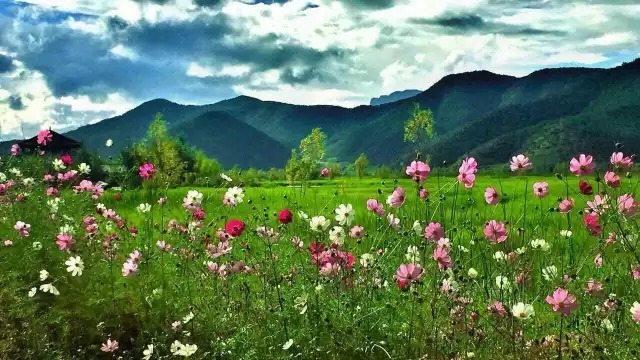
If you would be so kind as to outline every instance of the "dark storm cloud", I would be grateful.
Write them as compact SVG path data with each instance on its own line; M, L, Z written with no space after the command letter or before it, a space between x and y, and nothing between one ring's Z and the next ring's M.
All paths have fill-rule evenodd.
M14 67L12 58L8 56L1 54L0 55L0 73L5 73L11 71Z
M473 14L468 14L448 15L446 14L436 18L425 19L419 18L415 18L410 21L416 24L436 26L446 33L450 34L477 33L495 34L512 35L564 35L564 32L551 29L541 29L530 27L501 23L496 21L486 20L481 16Z
M339 0L343 3L348 6L353 8L366 9L383 9L392 7L396 4L396 0Z
M11 95L8 100L9 107L13 110L18 111L23 110L25 107L23 102L21 96L17 95Z

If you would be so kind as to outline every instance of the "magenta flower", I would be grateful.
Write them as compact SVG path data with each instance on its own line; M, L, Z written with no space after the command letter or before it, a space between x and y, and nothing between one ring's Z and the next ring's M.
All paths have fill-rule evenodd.
M566 214L570 212L573 208L575 203L574 199L570 198L566 198L568 199L562 199L560 203L559 204L559 209L560 213Z
M144 163L146 164L141 165L139 169L139 176L144 179L147 180L151 179L156 171L156 169L153 164L149 163Z
M401 207L404 203L406 198L406 194L404 189L401 187L397 187L393 192L387 199L387 204L391 206L392 207L397 208Z
M632 156L627 156L625 157L622 152L616 152L611 155L610 161L613 166L620 168L628 168L632 166L633 166L633 160Z
M636 214L638 210L639 202L635 200L631 194L622 194L618 199L618 209L620 213L624 216L628 218Z
M490 205L495 205L499 203L500 199L498 193L494 188L490 187L486 189L484 195L486 203Z
M45 130L40 130L37 135L37 141L38 145L44 146L48 143L52 141L52 133L47 129L43 129Z
M419 264L413 263L403 264L398 268L396 273L394 276L398 286L402 289L406 289L413 283L417 282L423 275L423 270Z
M535 182L533 186L534 192L534 196L538 197L539 198L543 198L549 194L549 187L548 183L544 182Z
M330 169L326 168L323 168L321 171L321 176L324 177L328 177L330 174L331 173Z
M524 171L532 168L532 164L529 159L529 158L522 154L518 154L520 155L515 156L514 155L510 161L510 168L512 172L522 172Z
M462 163L459 169L458 182L464 184L465 188L469 189L473 187L475 180L475 175L477 172L477 163L475 159L471 157L472 158L465 158Z
M16 156L20 154L20 148L18 144L13 144L11 147L11 154L12 156Z
M437 242L437 241L445 236L445 230L440 223L435 222L431 222L425 227L425 231L424 236L427 240L429 240L433 242Z
M442 270L446 270L452 267L452 261L450 256L449 255L445 246L437 246L434 250L433 257L438 263L438 267Z
M411 177L415 181L421 183L425 181L427 176L430 171L430 167L426 163L419 161L412 161L410 165L406 169L406 174Z
M367 202L367 209L375 214L379 216L385 215L385 210L383 209L383 205L380 203L375 199L369 199Z
M586 212L585 212L583 216L584 224L590 234L595 235L593 236L598 236L602 234L602 230L597 214L593 214Z
M571 295L566 289L558 288L553 292L552 296L547 296L546 302L552 306L554 312L560 312L564 316L568 316L577 309L577 304L575 296Z
M604 176L604 179L607 186L614 188L620 187L621 182L621 178L615 173L610 171L607 171Z
M595 163L591 155L580 154L578 158L573 158L570 162L570 171L577 176L587 175L592 173L595 168Z
M494 220L489 220L491 221L487 222L483 231L486 237L490 242L494 243L501 243L507 240L507 231L506 227L503 222L498 222Z

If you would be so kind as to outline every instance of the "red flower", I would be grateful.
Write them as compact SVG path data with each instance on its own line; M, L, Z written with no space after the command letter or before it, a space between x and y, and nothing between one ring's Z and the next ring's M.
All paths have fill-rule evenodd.
M237 237L241 235L244 229L245 225L242 221L235 219L231 219L233 220L229 220L225 226L225 229L228 234L233 237Z
M62 155L60 159L65 166L69 166L73 164L73 162L72 157L68 154L64 154L66 155Z
M589 195L593 194L593 189L591 185L586 181L585 180L581 180L579 183L579 188L581 193L585 195Z
M122 195L121 193L118 193L114 194L114 199L119 201L120 200L122 199Z
M206 217L206 213L204 212L202 208L197 208L192 214L192 215L195 220L202 220ZM244 227L244 224L243 225Z
M278 216L278 220L283 224L287 224L292 222L293 218L293 214L290 210L286 209L282 209L284 210L281 210Z

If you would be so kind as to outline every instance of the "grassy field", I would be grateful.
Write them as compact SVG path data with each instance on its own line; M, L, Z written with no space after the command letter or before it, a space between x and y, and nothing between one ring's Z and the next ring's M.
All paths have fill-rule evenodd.
M0 358L60 359L172 357L247 359L279 358L316 359L437 359L494 358L517 359L544 357L635 359L640 345L640 328L630 312L634 301L640 301L640 283L632 277L632 267L638 263L638 216L621 217L614 202L623 193L637 194L637 179L623 179L621 188L611 189L589 177L594 192L607 191L611 206L598 217L602 231L599 235L590 234L583 223L583 211L593 196L580 194L577 177L478 176L473 189L467 190L455 180L432 173L423 186L430 192L426 200L419 198L417 184L409 179L391 180L342 178L309 182L303 189L273 182L245 188L243 201L232 208L221 203L228 187L242 185L239 178L223 188L145 189L119 192L107 191L96 201L87 193L74 194L60 185L62 199L55 212L41 185L16 186L5 204L2 235L13 243L3 249L0 264L0 321L7 326L0 336ZM334 210L342 204L353 204L355 215L329 258L337 264L337 270L328 274L312 261L309 249L312 242L331 245L330 231L337 223ZM563 317L544 300L558 288L566 289L577 298L577 309ZM216 234L231 218L245 222L245 232L221 246ZM397 286L394 276L402 264L419 263L423 272L406 287ZM181 204L190 189L204 194L200 207L205 214L200 224ZM506 224L507 241L493 244L482 231L490 219ZM425 226L433 221L442 224L450 244L438 245L424 239ZM377 216L366 209L367 200L374 198L401 221L396 229L390 225L387 216ZM392 209L384 201L399 186L405 189L408 197L401 207ZM301 212L311 217L322 215L332 222L326 230L313 232ZM567 215L557 212L558 198L573 197L576 206ZM533 182L547 181L551 193L542 199L533 196ZM76 256L82 259L82 275L73 276L64 262ZM57 235L71 233L76 241L67 251L56 246ZM484 201L485 188L497 188L501 202L492 206ZM20 237L13 228L18 220L31 224L29 237ZM515 315L518 303L531 304L535 314L527 313L526 320ZM435 249L443 247L450 258L450 267L434 259ZM290 209L294 220L282 225L277 218L282 209ZM351 238L348 231L357 224L367 233L360 239ZM119 217L96 213L97 202L114 211ZM546 239L547 250L532 247L534 239ZM133 255L136 270L126 276L124 270ZM86 217L95 217L96 231L88 230ZM599 282L602 291L588 290L590 280ZM149 213L136 210L143 202L152 205ZM16 194L31 192L26 201L15 201ZM605 240L615 231L618 240L609 246ZM46 283L54 286L59 295L41 289ZM504 313L495 307L496 300L504 306ZM167 197L166 205L157 204L158 199ZM273 228L272 232L255 230L259 227ZM571 230L572 236L561 235L562 230ZM41 269L49 273L42 281Z

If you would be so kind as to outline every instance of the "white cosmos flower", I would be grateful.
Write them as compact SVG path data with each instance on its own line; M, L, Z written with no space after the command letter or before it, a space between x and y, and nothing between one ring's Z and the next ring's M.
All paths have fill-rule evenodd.
M185 316L182 321L184 325L191 321L194 317L194 316L193 312L191 312Z
M14 167L10 169L9 168L9 172L15 176L16 177L21 177L22 174L20 170Z
M521 302L520 302L512 306L512 312L513 316L521 320L526 320L530 318L535 315L535 312L533 306L529 304L525 304Z
M48 292L56 296L60 294L58 290L53 285L49 283L50 284L44 284L40 285L40 290L45 293Z
M305 220L305 221L309 219L309 216L307 214L300 210L298 213L299 217L304 220Z
M496 261L500 262L501 261L505 261L507 260L507 256L504 252L500 251L498 251L494 253L493 257Z
M57 171L63 170L66 169L66 166L61 159L57 158L52 161L53 168Z
M501 275L496 277L496 286L501 290L509 290L511 285L509 279L506 277Z
M470 268L468 271L468 276L473 279L475 279L478 275L478 271L473 268Z
M36 181L32 178L30 177L22 179L22 182L24 186L32 186L35 182Z
M312 231L318 232L325 231L331 224L330 220L327 219L323 216L314 216L310 221L310 226Z
M568 230L561 230L560 233L560 235L566 238L571 238L572 236L572 231Z
M35 296L36 292L37 292L37 288L36 287L32 287L28 293L28 295L31 299L31 297Z
M74 256L76 257L71 256L65 263L68 267L67 268L67 272L71 273L72 276L81 276L83 272L84 266L84 264L82 260L79 256Z
M78 167L78 169L79 173L84 174L89 174L91 171L91 169L89 165L85 163L81 163Z
M111 147L113 144L113 140L111 139L107 139L105 145L107 147Z
M410 245L407 250L405 257L409 263L419 263L420 261L420 253L418 247L414 245Z
M537 250L538 249L545 252L549 250L550 249L550 245L543 239L533 239L530 244L532 248Z
M329 232L329 237L332 243L340 245L344 242L345 233L343 228L339 226L334 226Z
M149 344L145 350L143 352L143 360L150 360L153 354L154 346L153 344Z
M544 268L542 271L543 278L547 281L550 281L556 278L558 274L557 268L553 265Z
M177 340L171 345L170 350L174 356L179 356L188 357L194 354L197 350L197 345L183 344Z
M245 195L243 189L239 187L235 186L237 187L228 188L227 192L225 194L225 198L229 200L234 206L239 204L242 203Z
M232 182L233 181L232 178L231 178L225 174L224 173L220 173L220 177L224 180L228 182Z
M3 172L0 172L0 182L5 182L7 179L6 173L5 175Z
M37 251L37 250L41 250L42 248L42 243L37 241L32 243L32 248Z
M43 270L40 271L39 276L40 281L46 281L49 275L48 271L47 271L43 269Z
M141 213L147 213L151 211L151 205L147 203L142 203L137 207L137 211Z
M361 255L360 261L361 267L362 265L365 269L366 268L374 261L374 257L373 255L369 253L364 253L366 254Z
M341 204L335 211L336 216L335 217L336 221L342 226L347 225L351 225L354 218L355 213L352 205L350 204L344 205L346 204Z
M412 228L416 234L417 235L419 236L424 234L424 231L422 226L419 220L415 220L417 221L414 221Z
M283 350L287 350L293 345L294 341L293 339L289 339L283 346L282 348Z

